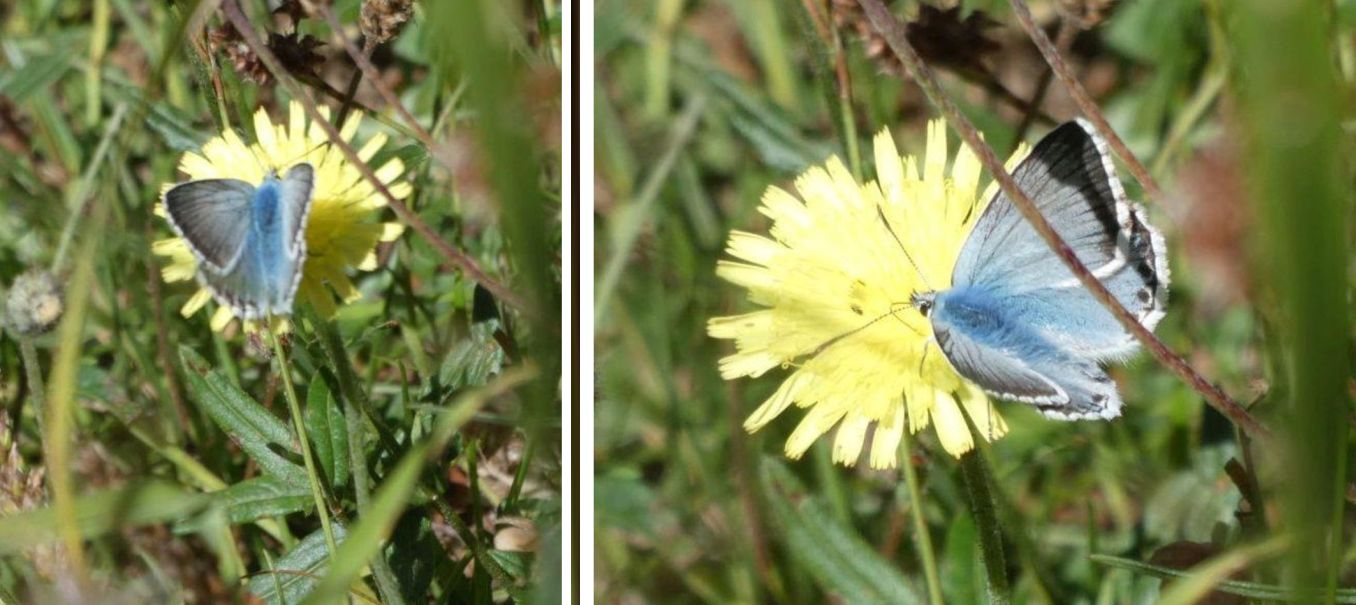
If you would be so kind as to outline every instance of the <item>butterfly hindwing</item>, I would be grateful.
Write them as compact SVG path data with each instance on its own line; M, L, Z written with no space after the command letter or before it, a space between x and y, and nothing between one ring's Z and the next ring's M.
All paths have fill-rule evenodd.
M977 339L974 332L982 328L973 324L964 317L951 317L949 313L933 311L932 325L938 345L957 372L966 377L986 391L999 397L1035 404L1057 404L1066 402L1068 397L1059 386L1037 372L1017 356Z
M205 179L181 184L169 189L164 196L164 206L169 224L184 240L204 267L216 273L230 270L243 251L250 224L250 213L255 187L243 181L232 179Z
M1047 416L1060 419L1110 418L1119 414L1120 402L1114 383L1095 363L1047 340L1030 318L1028 310L1015 305L1006 296L972 286L938 293L930 318L937 343L956 371L992 395L1033 405Z
M1037 409L1047 417L1062 420L1107 419L1119 416L1122 403L1113 380L1094 362L1058 349L1050 349L1051 355L1034 362L1034 369L1059 386L1068 396L1067 401L1045 404L1036 402Z
M1134 352L1139 344L1092 294L1075 281L1051 287L1025 291L1009 295L1007 303L1025 323L1036 329L1051 342L1069 351L1098 360L1120 360ZM1144 224L1136 222L1144 229L1145 237L1132 239L1128 263L1099 279L1112 294L1146 327L1152 330L1163 315L1166 298L1166 267L1162 265L1161 248L1149 243L1159 237Z

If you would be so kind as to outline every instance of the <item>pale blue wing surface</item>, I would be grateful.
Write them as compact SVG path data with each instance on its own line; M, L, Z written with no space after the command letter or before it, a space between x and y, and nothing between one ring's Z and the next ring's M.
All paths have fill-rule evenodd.
M210 290L218 303L230 308L236 316L251 320L261 319L269 314L279 315L290 314L291 302L282 298L277 287L279 271L286 272L286 261L278 256L271 256L262 252L264 248L259 237L251 233L246 250L230 272L224 274L198 273L199 281Z
M1054 404L1066 402L1067 397L1054 382L1035 371L1023 361L1001 350L983 345L975 340L964 330L945 326L943 322L934 322L934 333L941 349L956 370L986 391L1001 398L1040 404Z
M305 227L311 206L314 175L314 170L309 163L301 163L291 168L279 182L279 197L282 210L282 233L286 239L289 256L294 259L303 259L305 255Z
M286 315L291 313L296 290L300 281L305 255L304 231L311 201L312 170L308 164L292 168L282 180L270 174L255 191L250 205L247 234L242 252L230 271L220 274L200 272L199 279L211 291L218 302L231 308L237 316L247 319L260 319L267 315Z
M1034 370L1021 356L1031 353L1031 345L1040 343L1034 339L1024 338L1020 327L1006 321L994 305L994 300L972 289L949 291L938 295L935 306L929 316L938 345L956 370L986 391L1000 397L1031 403L1054 404L1066 402L1068 397L1057 385Z
M1118 252L1129 224L1130 209L1105 153L1104 143L1084 123L1076 121L1063 124L1043 138L1013 172L1016 183L1032 199L1043 216L1070 246L1085 265L1096 272L1124 255ZM1072 280L1073 276L1019 212L1006 195L1000 191L985 209L959 254L953 273L953 285L985 284L1010 291L1030 290Z
M938 295L930 319L940 348L958 372L994 396L1031 404L1048 417L1066 420L1116 417L1119 413L1121 402L1113 381L1094 362L1053 344L1024 319L1024 309L1009 305L1008 299L997 296L980 286L951 290Z
M249 229L251 206L255 191L255 187L243 181L232 179L207 179L178 184L164 194L164 204L168 221L172 227L186 242L204 267L218 273L230 270L243 250Z
M1135 351L1138 343L1115 319L1110 312L1076 281L1061 286L1027 291L1010 295L1005 302L1014 315L1037 330L1052 343L1068 351L1103 361L1122 359ZM1102 283L1143 325L1152 330L1163 315L1166 298L1167 273L1161 240L1137 219L1134 227L1140 231L1131 237L1127 262L1110 274L1100 276Z

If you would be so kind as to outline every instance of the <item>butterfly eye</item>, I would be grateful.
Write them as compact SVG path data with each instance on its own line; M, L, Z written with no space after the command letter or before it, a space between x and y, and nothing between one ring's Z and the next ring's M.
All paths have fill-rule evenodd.
M910 305L917 309L923 316L928 317L932 308L934 303L931 296L925 293L915 293L910 298Z

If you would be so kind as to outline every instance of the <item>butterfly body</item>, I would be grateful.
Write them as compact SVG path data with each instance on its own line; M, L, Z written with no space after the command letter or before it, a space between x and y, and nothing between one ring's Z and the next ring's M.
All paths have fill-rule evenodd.
M255 320L271 315L290 315L305 258L305 226L311 203L313 170L309 164L299 164L280 177L271 171L258 186L237 179L205 179L177 185L166 192L164 202L170 224L188 244L199 261L198 279L220 304L227 306L240 318Z
M929 318L938 345L955 370L994 396L1031 404L1048 416L1062 420L1117 417L1122 402L1113 381L1098 364L1123 359L1134 353L1138 343L1081 284L1001 191L980 216L956 260L950 289L914 294L911 304ZM1163 239L1146 223L1141 209L1128 203L1101 138L1083 121L1063 124L1040 142L1014 172L1014 179L1083 263L1140 322L1151 330L1163 314L1168 277Z

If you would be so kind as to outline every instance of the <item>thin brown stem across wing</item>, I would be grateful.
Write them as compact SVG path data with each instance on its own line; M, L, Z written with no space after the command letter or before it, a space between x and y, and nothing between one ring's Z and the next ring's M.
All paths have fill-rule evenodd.
M932 72L907 41L903 24L878 0L858 0L873 26L885 39L910 74L995 179L1002 190L1042 238L1089 292L1162 364L1179 376L1213 407L1232 421L1254 439L1265 440L1270 438L1271 432L1217 386L1207 380L1138 321L1081 262L1073 251L1039 212L1034 203L1020 188L989 145L941 88Z

